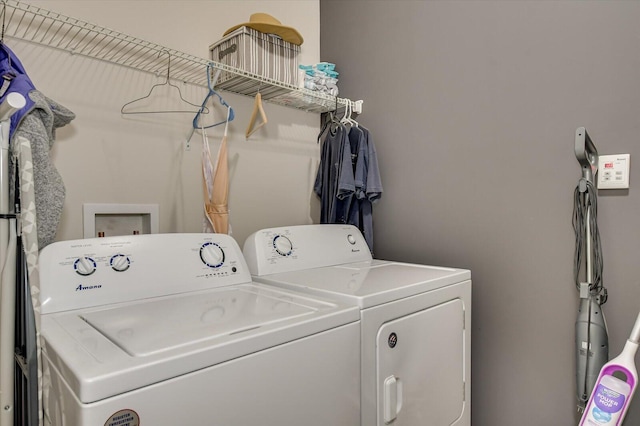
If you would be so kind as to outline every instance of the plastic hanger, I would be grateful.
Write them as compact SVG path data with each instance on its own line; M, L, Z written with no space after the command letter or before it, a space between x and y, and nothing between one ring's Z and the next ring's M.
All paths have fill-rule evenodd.
M341 124L336 115L338 106L338 98L336 95L335 100L335 109L332 111L328 111L326 117L325 115L325 120L319 133L317 139L317 143L320 143L320 141L327 128L331 125Z
M234 119L234 111L222 97L222 96L213 89L221 70L217 70L213 83L211 79L211 71L213 67L211 63L207 63L207 76L208 92L193 120L192 126L194 130L197 129L209 128L224 124ZM206 105L210 98L215 95L219 100L220 104L228 108L229 109L227 119L207 126L202 126L199 122L201 114L207 110Z
M353 105L351 100L347 100L346 102L345 109L345 113L343 117L340 121L343 125L351 125L357 127L358 127L358 124L356 120L355 120L351 117L353 108Z
M138 114L161 113L191 113L198 112L202 110L201 106L192 103L184 99L179 87L170 81L170 76L171 56L170 51L164 50L158 53L158 57L164 53L168 54L168 61L166 78L165 82L153 85L147 95L124 104L121 109L121 114ZM178 93L180 100L184 103L196 108L197 109L173 110L146 110L148 111L140 110L136 111L126 110L126 107L143 100L151 97L151 96L155 88L163 86L168 86L176 89Z
M213 89L218 79L222 69L218 69L215 74L213 80L211 78L211 71L213 67L211 63L208 63L206 68L208 92L203 101L192 122L192 129L186 141L185 146L186 151L190 149L190 141L196 129L202 130L227 123L234 119L234 111L224 99ZM207 126L202 125L200 122L201 115L208 112L206 105L210 97L215 95L219 100L220 104L227 108L227 119Z
M263 107L261 94L259 90L256 95L253 109L251 117L246 132L246 140L254 133L268 122L266 114ZM262 122L256 125L256 120L259 112L261 117Z

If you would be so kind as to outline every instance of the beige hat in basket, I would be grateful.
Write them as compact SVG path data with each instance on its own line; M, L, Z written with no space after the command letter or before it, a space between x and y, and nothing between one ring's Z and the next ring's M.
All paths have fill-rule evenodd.
M286 41L296 45L301 45L303 42L303 38L299 32L294 28L282 25L280 21L268 14L264 13L255 13L250 16L249 22L236 25L228 29L223 35L223 37L240 27L244 26L249 27L261 32L271 34L276 34Z

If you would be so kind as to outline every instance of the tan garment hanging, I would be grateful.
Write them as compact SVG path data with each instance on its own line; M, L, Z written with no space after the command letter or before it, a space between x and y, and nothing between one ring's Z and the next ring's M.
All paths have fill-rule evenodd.
M219 233L230 234L228 202L229 181L227 142L227 138L228 120L218 153L215 169L212 163L205 131L203 130L203 140L204 144L203 159L203 189L205 216L211 225L215 233ZM229 107L228 109L227 120L229 117Z

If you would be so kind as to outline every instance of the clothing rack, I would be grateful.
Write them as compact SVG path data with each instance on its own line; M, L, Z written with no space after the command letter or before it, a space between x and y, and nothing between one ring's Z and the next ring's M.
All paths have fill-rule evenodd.
M3 27L4 37L13 38L108 62L142 71L156 74L166 69L165 58L160 52L168 52L171 57L171 79L205 87L207 87L206 66L210 63L217 69L234 74L236 78L231 79L232 83L218 85L217 88L235 93L253 97L260 91L263 100L273 103L310 112L324 113L345 106L351 101L344 98L338 98L319 92L284 83L220 63L204 59L87 22L67 16L16 0L2 0L2 9L0 16Z

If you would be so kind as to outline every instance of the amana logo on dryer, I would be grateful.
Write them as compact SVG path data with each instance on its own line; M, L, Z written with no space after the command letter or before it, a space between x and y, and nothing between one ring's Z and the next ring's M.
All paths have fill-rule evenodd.
M89 290L98 289L102 287L102 285L94 285L84 286L81 284L76 287L75 291L82 291Z

